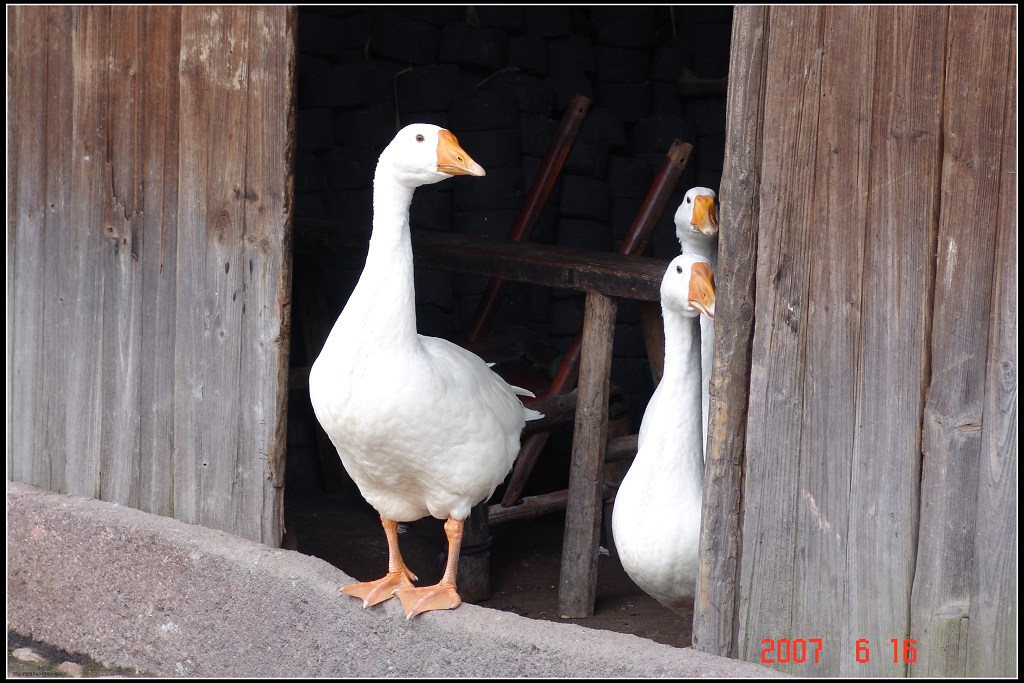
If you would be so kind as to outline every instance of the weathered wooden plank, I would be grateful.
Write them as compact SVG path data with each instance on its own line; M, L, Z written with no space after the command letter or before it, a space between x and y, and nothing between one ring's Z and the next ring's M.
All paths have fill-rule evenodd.
M768 14L764 130L773 132L763 138L756 287L755 326L751 356L750 400L746 449L745 494L741 553L739 618L737 652L739 658L761 662L762 639L791 637L795 586L793 573L797 544L797 509L801 505L799 473L804 435L808 295L815 177L824 13L821 7L771 7ZM799 634L810 639L818 634Z
M412 230L415 265L424 268L492 276L504 279L578 291L596 291L608 296L658 302L660 298L660 285L668 260L608 252L568 248L537 243L513 242L427 230ZM302 242L315 245L352 261L355 267L361 267L369 234L345 229L340 223L308 219L296 221L296 228L303 236Z
M109 245L104 233L104 208L103 195L109 170L106 160L110 142L107 128L109 73L106 62L110 55L110 7L74 7L72 18L72 114L73 128L70 146L74 151L69 209L64 226L70 256L68 271L72 301L67 364L68 372L66 380L45 389L66 397L66 477L69 493L90 497L99 497L102 426L104 412L102 346L103 319L103 266Z
M241 365L243 377L239 378L239 462L236 476L242 485L235 510L234 532L274 546L280 545L284 524L283 514L284 468L287 443L287 384L290 332L291 280L291 218L294 161L291 155L294 145L295 32L297 8L280 7L253 7L249 16L250 53L248 57L248 112L244 129L246 138L243 218L244 236L241 252L242 289L237 298L242 302L241 339Z
M821 640L824 655L801 663L791 662L787 670L803 675L838 676L841 662L853 657L844 635L849 529L850 469L854 444L856 385L850 378L859 376L858 355L861 309L877 303L861 301L865 230L869 220L864 200L870 159L877 9L868 6L828 7L824 12L821 75L813 164L814 194L807 198L809 226L806 313L801 333L806 343L802 359L803 421L798 462L794 572L793 619L789 638L811 637Z
M727 657L736 657L736 640L742 503L754 314L760 178L762 162L762 122L765 93L768 8L742 5L734 10L731 49L725 161L720 191L722 225L716 279L716 326L730 333L716 335L714 370L711 383L709 438L705 471L699 574L695 598L693 648Z
M235 522L234 501L241 491L237 475L239 467L239 384L248 369L242 367L242 301L238 301L248 267L241 254L244 235L246 137L244 133L248 111L249 7L183 7L180 70L181 134L179 152L178 233L177 248L175 347L175 514L180 520L231 531Z
M49 469L44 454L39 451L44 440L39 430L44 422L45 387L40 386L41 358L38 352L45 339L43 320L44 303L35 293L42 288L45 266L45 199L39 191L45 184L43 160L45 156L47 15L44 7L8 7L8 165L9 173L8 194L7 365L7 473L14 480L41 486L49 484Z
M583 338L573 442L569 478L569 496L566 509L566 521L560 570L559 593L559 615L576 618L594 614L597 571L597 554L602 512L601 494L608 426L607 422L610 372L617 300L596 292L588 292L584 312Z
M143 107L141 81L144 9L137 6L116 6L111 8L109 56L106 62L94 66L108 71L109 89L106 105L107 135L115 142L105 150L102 170L102 261L94 265L102 272L101 357L105 366L101 379L100 497L104 500L138 508L139 504L140 411L142 297L139 261L142 221L142 151L145 147L144 132L139 121Z
M1006 95L1000 181L995 202L997 206L996 264L982 433L977 520L974 542L975 569L972 582L967 649L967 673L976 677L1016 677L1018 673L1017 656L1018 568L1017 553L1018 477L1017 378L1018 359L1017 318L1018 266L1017 209L1017 88L1007 88ZM1017 83L1016 56L1016 35L1014 31L1005 83Z
M880 7L873 46L876 54L865 214L859 216L864 241L863 296L860 305L861 327L854 394L856 417L850 481L846 584L848 605L839 613L845 623L839 676L904 676L902 657L893 661L890 638L904 639L909 629L909 597L914 563L920 471L920 428L928 366L927 349L937 223L941 99L946 11L943 7ZM870 661L856 661L856 641L867 640L871 645Z
M657 303L649 301L640 301L638 305L640 316L641 328L651 369L653 384L657 386L664 374L664 357L665 351L664 328L660 307Z
M174 422L174 387L176 380L174 361L175 286L177 235L179 120L178 81L178 56L180 49L181 9L177 7L148 7L143 15L144 37L141 83L145 105L141 109L139 123L144 133L142 156L142 240L138 250L142 283L141 353L146 369L140 380L139 505L141 510L169 516L174 514L174 482L172 465Z
M935 295L931 341L931 379L926 393L923 432L924 461L921 483L921 514L911 609L911 637L917 641L917 660L910 670L914 676L967 676L967 634L972 580L981 439L994 267L996 223L1000 209L992 197L999 185L1007 123L1007 90L1015 88L1015 81L1007 81L1015 36L1014 7L950 7L946 45L947 56L943 98L943 152Z
M71 26L72 11L70 7L51 7L47 9L45 129L39 139L46 141L45 156L37 161L45 166L46 178L44 192L46 207L45 266L42 290L44 337L39 352L42 360L40 381L43 387L63 387L67 378L71 323L77 306L71 293L72 283L69 279L70 246L69 239L72 170L75 151L65 142L73 138ZM66 431L65 391L43 391L43 418L37 430L39 440L33 455L47 462L49 474L43 487L60 493L69 490L66 476L69 441Z

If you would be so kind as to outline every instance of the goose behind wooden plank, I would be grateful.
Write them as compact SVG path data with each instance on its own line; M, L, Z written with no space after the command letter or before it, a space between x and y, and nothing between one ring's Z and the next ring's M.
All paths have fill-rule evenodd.
M687 191L674 216L677 237L681 246L681 252L695 254L706 258L710 263L713 271L716 271L717 260L719 225L716 193L708 187L694 187ZM709 384L712 372L715 335L714 322L703 315L700 320L701 336L702 427L703 433L702 451L706 451L709 422Z
M713 318L715 301L714 279L708 260L692 254L683 254L672 260L660 286L665 331L665 351L664 374L649 403L641 423L637 454L617 491L612 514L612 529L615 546L623 568L639 587L673 611L681 613L694 594L698 565L703 473L701 439L699 327L696 320L702 313Z
M446 340L418 335L416 330L415 295L409 212L415 188L457 175L483 176L486 171L465 152L451 132L430 124L412 124L402 129L380 155L374 177L372 232L364 270L310 372L309 387L314 413L336 447L345 468L366 500L380 513L389 548L389 571L382 579L344 586L341 591L364 600L364 608L398 595L408 619L427 610L456 608L461 602L456 586L456 573L464 523L473 505L490 497L507 474L519 450L524 421L541 415L524 407L517 395L533 395L507 383L478 356ZM436 586L413 588L416 576L406 567L398 546L397 524L429 515L444 520L449 554L444 575Z

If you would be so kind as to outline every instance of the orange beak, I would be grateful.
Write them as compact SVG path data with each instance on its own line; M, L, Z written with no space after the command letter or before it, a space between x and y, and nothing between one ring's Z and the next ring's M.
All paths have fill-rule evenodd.
M694 205L692 215L692 224L696 229L709 238L713 238L717 236L719 231L719 223L715 203L715 199L710 195L702 194L694 197Z
M467 154L459 144L455 136L450 131L442 130L438 134L437 157L437 165L438 171L454 175L484 176L486 171Z
M713 272L707 263L699 262L692 265L688 296L688 303L711 319L715 318L715 310L716 292Z

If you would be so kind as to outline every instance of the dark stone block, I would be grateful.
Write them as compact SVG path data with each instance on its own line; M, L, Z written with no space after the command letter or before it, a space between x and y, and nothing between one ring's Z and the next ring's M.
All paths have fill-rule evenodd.
M656 48L653 52L650 70L650 79L658 81L668 81L675 82L684 68L689 68L693 65L688 43L678 36L671 43Z
M597 69L597 62L594 48L589 38L584 35L576 34L565 38L553 40L547 43L547 54L551 72L563 70L582 71L593 74Z
M704 78L724 78L728 76L730 53L731 25L722 25L710 24L701 26L699 30L695 30L691 38L692 69Z
M466 211L508 209L518 210L522 203L525 194L522 188L522 178L520 168L499 168L487 169L487 176L476 178L457 178L454 190L456 211Z
M627 124L650 115L650 91L647 83L599 83L597 87L597 101L612 110Z
M462 93L462 78L458 66L445 64L415 68L396 75L397 100L403 110L442 111L447 110Z
M647 82L650 66L650 54L647 49L600 46L597 51L598 77L599 81L624 83Z
M443 6L439 5L406 5L402 6L394 6L391 11L398 16L420 22L424 22L439 26L466 21L468 8L456 5Z
M453 100L449 113L449 121L456 136L461 132L472 130L508 129L519 127L518 104L513 94L504 90L484 89L466 97Z
M602 105L596 105L591 107L584 121L579 134L579 138L590 141L602 141L607 144L608 148L624 148L627 143L624 123L622 119L614 110Z
M593 102L595 101L594 89L588 76L583 71L569 70L552 70L549 81L553 88L555 97L554 104L554 111L561 120L562 113L569 107L576 95L582 95L588 98Z
M608 216L609 200L609 188L606 182L591 177L575 175L565 175L562 179L562 188L560 202L560 209L564 217L572 217L587 218L598 221L606 221Z
M372 189L367 188L358 190L343 190L329 191L321 193L328 219L338 221L348 225L366 227L372 224Z
M413 123L429 123L444 128L449 128L447 111L425 111L412 109L407 110L403 107L400 111L399 129Z
M683 99L679 95L677 85L673 83L658 81L653 81L650 83L652 112L655 115L670 115L683 117L686 109Z
M424 336L451 339L454 333L453 320L451 313L438 307L427 299L425 303L417 303L416 312L417 332ZM417 287L417 299L420 295L420 291Z
M520 130L514 129L497 129L482 131L469 130L457 135L458 140L464 149L486 170L492 167L514 167L519 165L521 161Z
M303 194L295 193L294 214L296 218L304 218L327 219L327 213L321 197L319 193Z
M656 114L636 121L632 131L633 147L638 152L667 152L675 139L696 144L696 135L692 123L678 116Z
M555 137L558 130L559 122L546 116L528 113L520 113L521 154L543 158L546 154Z
M314 153L307 151L297 151L295 157L295 194L315 193L323 189L323 181L319 163Z
M401 78L398 74L407 71L410 67L406 64L380 59L374 59L366 63L370 93L371 102L376 103L384 102L393 103L395 99L396 85L396 78Z
M356 107L368 105L371 101L369 84L368 71L365 65L359 64L340 64L332 67L324 72L319 72L318 82L309 84L317 88L317 92L310 92L308 99L316 102L316 106L329 107Z
M610 232L608 224L603 221L569 218L563 218L558 227L557 245L578 249L586 249L598 251L610 251Z
M420 268L415 270L414 277L414 283L416 291L416 299L418 303L429 303L448 311L454 303L454 290L452 274L444 271Z
M514 96L520 112L539 114L550 116L554 106L554 90L549 82L540 80L531 75L514 70L505 70L497 73L482 84L481 89L492 89L509 91Z
M571 340L582 326L583 320L583 302L581 294L573 292L577 295L570 298L551 298L548 318L549 322L549 332L553 340L560 336L567 336Z
M427 192L425 188L421 188L415 193L413 202L410 208L410 225L415 229L422 229L440 231L450 231L452 224L452 191L439 191Z
M480 236L503 240L507 239L514 226L519 215L519 209L501 209L497 210L487 210L459 211L454 214L453 231L459 234Z
M612 244L617 249L632 227L642 206L642 199L612 197L610 204L609 220L612 236Z
M618 198L628 198L641 200L645 198L656 173L652 170L650 162L629 157L616 156L612 155L609 160L607 178L613 202Z
M525 29L526 34L533 37L545 39L563 37L571 35L573 31L572 15L568 6L535 6L524 7Z
M332 190L347 190L372 187L374 174L379 153L376 148L366 147L337 147L317 155L323 176L325 189Z
M727 114L726 107L726 99L722 97L712 98L691 99L686 101L686 117L694 126L698 136L721 134L725 132Z
M341 18L320 14L310 14L301 10L297 30L298 49L301 53L338 58L343 50L351 46L340 39L341 36L349 37L349 32L346 27L347 21Z
M296 150L300 152L307 151L318 151L332 148L334 143L333 126L333 115L331 109L326 108L298 110L296 114Z
M504 68L507 64L508 52L506 34L500 29L484 28L455 23L442 26L438 61L494 69Z
M602 45L628 47L648 47L654 43L656 20L655 7L630 5L628 6L595 6L590 9L590 17L594 27L594 33L597 43Z
M396 134L396 114L393 102L378 102L361 109L334 111L334 141L336 145L344 147L351 146L373 146L380 153Z
M546 76L548 72L545 45L541 39L528 36L513 36L508 39L508 66L517 68L529 73L539 76Z
M515 33L522 33L525 29L525 19L524 12L530 9L519 6L487 5L473 6L480 27L489 27Z
M614 348L616 358L647 358L646 345L644 340L642 328L636 324L626 324L620 319L615 328Z
M698 137L695 147L700 153L697 158L696 171L701 174L712 173L720 176L724 165L725 133ZM716 185L705 185L711 187Z
M577 138L566 160L563 172L567 174L572 174L604 179L606 175L608 156L608 144L603 141L594 141Z
M440 38L440 28L434 24L402 18L394 20L385 20L375 25L370 43L370 49L373 54L407 63L422 65L436 63Z

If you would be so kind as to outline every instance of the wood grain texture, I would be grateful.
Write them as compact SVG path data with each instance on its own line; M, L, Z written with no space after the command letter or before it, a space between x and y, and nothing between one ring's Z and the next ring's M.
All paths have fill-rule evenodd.
M920 527L911 609L911 637L918 642L918 657L910 672L916 676L967 676L967 649L975 541L982 430L997 231L1000 208L997 200L1007 127L1017 125L1007 118L1008 91L1015 93L1016 81L1006 79L1012 72L1015 37L1014 7L1008 7L950 8L946 44L947 57L943 95L943 135L942 178L934 304L931 338L931 376L925 399L923 434L924 462L922 473Z
M289 227L295 8L189 8L187 26L178 7L74 7L9 8L10 89L18 96L9 102L9 136L17 141L9 157L9 244L13 267L8 280L9 323L8 376L8 470L12 478L54 490L98 498L217 527L276 545L280 538L290 274ZM225 301L248 286L254 313L247 318ZM235 209L252 200L245 187L269 188L248 215ZM196 483L200 457L215 475L203 477L205 499ZM242 264L252 262L256 279L246 283ZM252 256L243 251L243 236L249 236ZM196 466L173 466L175 456Z
M913 573L920 469L920 427L923 410L923 392L928 370L928 340L936 238L941 134L940 111L946 14L942 7L884 7L878 9L872 50L876 53L865 205L857 230L863 237L864 249L856 380L854 384L856 418L850 464L846 566L846 605L836 613L842 617L841 641L847 645L837 673L848 676L904 676L905 665L891 657L890 638L904 639L909 630L909 596ZM852 646L860 638L874 644L870 662L857 662Z
M765 94L767 7L737 7L734 11L727 117L727 143L720 195L722 224L716 273L716 328L722 330L716 337L711 393L709 435L705 472L699 572L694 613L693 648L727 657L736 656L736 643L740 540L752 340L754 329L755 281L759 211L760 170L762 163L762 123Z
M147 105L141 109L141 127L146 133L142 157L142 238L139 250L143 296L140 351L147 369L142 374L139 391L140 399L139 508L149 512L170 516L174 515L174 492L173 479L174 391L175 378L174 353L178 218L179 95L178 82L178 61L167 56L180 54L181 8L147 8L143 19L144 53L141 70Z
M761 661L762 638L784 638L793 633L793 597L802 587L794 583L794 564L798 550L798 509L809 504L799 493L804 423L805 400L809 272L813 245L812 221L820 94L824 12L822 8L772 7L768 16L768 60L765 84L765 106L756 284L755 326L751 356L750 400L747 433L737 655L744 660Z
M583 340L569 477L569 493L559 581L559 614L576 618L593 615L596 591L597 556L602 510L602 491L605 449L607 444L609 383L617 303L615 299L593 291L587 293L584 316Z
M835 676L852 652L845 639L844 622L848 610L845 575L849 548L850 485L857 401L855 378L860 375L858 348L861 337L861 312L867 305L863 300L864 234L868 224L866 197L870 196L868 172L872 146L871 129L875 69L876 9L868 7L832 7L825 10L822 27L821 84L817 106L816 148L810 167L814 180L806 215L810 223L805 246L809 257L804 277L808 285L800 334L805 343L801 363L803 397L796 488L793 618L791 634L814 634L829 655L817 661L790 665L789 671L803 675Z
M975 569L972 579L967 648L967 670L969 675L979 677L1017 677L1018 562L1017 558L1018 470L1017 382L1018 366L1017 319L1018 263L1016 90L1006 89L1004 132L998 196L993 198L997 207L996 262L990 335L990 347L987 365L974 552ZM1014 39L1006 83L1016 83L1016 43Z
M40 396L42 421L38 424L34 457L48 464L48 475L42 478L40 486L60 493L70 490L67 475L69 457L74 458L73 444L68 437L64 390L59 390L67 379L69 347L73 342L70 329L77 306L71 291L73 283L68 273L73 247L66 229L71 203L71 182L74 153L71 144L46 145L42 161L46 171L44 192L46 216L44 271L41 286L43 313L42 325L46 333L38 350L41 356L40 378L44 387L51 387ZM73 12L71 7L52 7L47 9L46 56L46 92L45 123L39 134L39 140L70 140L73 136L71 27Z
M32 294L39 291L44 279L45 218L45 198L40 196L39 188L45 185L45 168L40 162L44 155L42 132L45 128L47 71L45 55L47 16L44 7L9 7L7 11L8 25L8 186L7 351L6 429L7 439L7 473L15 480L42 486L49 484L49 470L43 454L38 452L42 444L38 428L46 422L40 404L46 393L41 385L42 359L37 352L44 342L44 301ZM12 107L11 102L20 102L24 106Z

